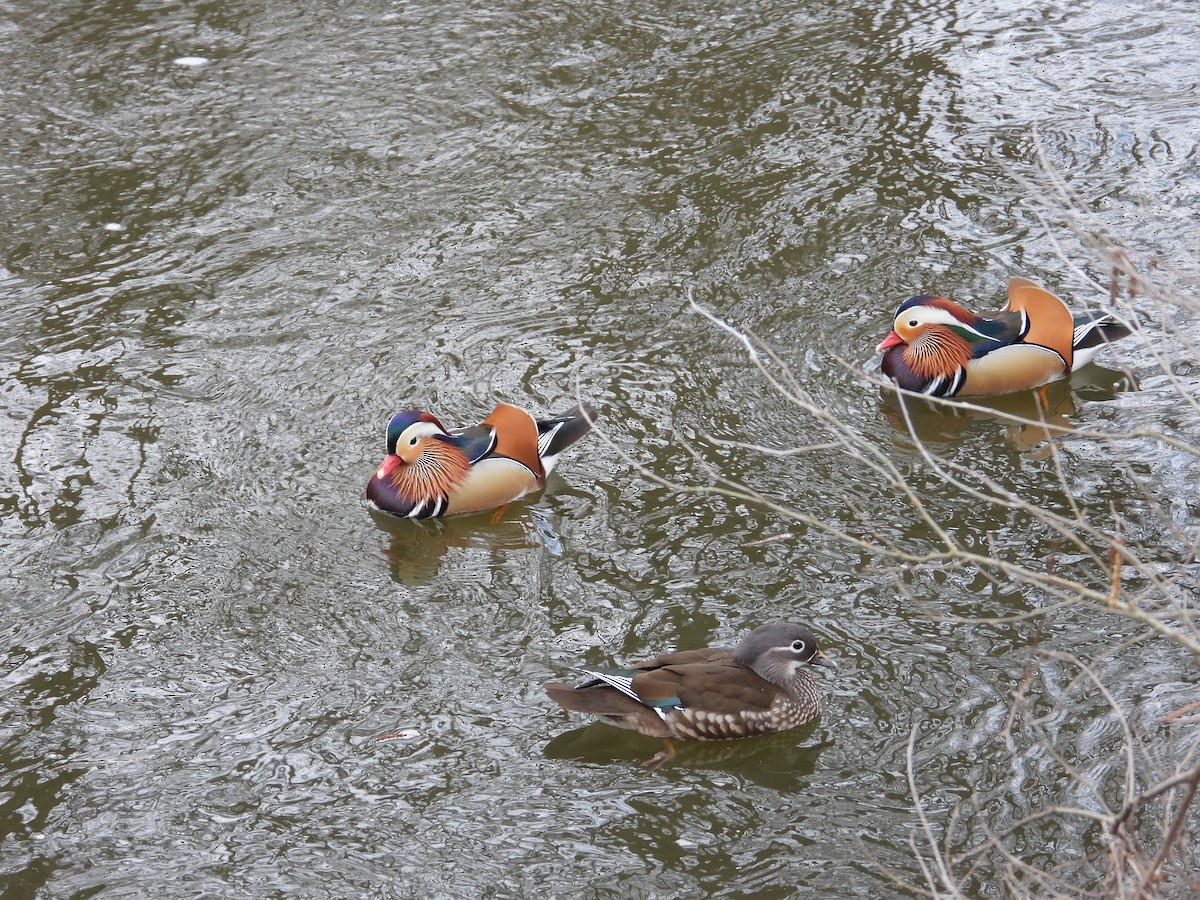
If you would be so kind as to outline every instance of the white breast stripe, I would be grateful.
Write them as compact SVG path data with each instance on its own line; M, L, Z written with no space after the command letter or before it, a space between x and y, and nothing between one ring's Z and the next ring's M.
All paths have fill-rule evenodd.
M948 397L953 397L962 386L965 377L966 371L965 367L961 367L956 370L952 383L944 395Z

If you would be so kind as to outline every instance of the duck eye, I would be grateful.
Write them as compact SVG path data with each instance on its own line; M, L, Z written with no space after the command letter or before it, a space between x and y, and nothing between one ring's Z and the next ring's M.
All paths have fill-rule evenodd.
M919 323L918 324L918 320L913 319L908 322L908 326L911 327L917 327Z
M791 645L792 652L801 653L805 650L806 646L804 641L799 639L794 641Z
M409 440L409 446L416 446L418 442L419 438L415 436Z

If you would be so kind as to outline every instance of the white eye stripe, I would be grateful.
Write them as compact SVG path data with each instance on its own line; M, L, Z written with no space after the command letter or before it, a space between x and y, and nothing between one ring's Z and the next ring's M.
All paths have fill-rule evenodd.
M897 320L904 319L911 328L923 324L941 324L965 327L962 322L946 310L935 307L920 307L905 311Z
M968 331L984 339L995 341L1000 340L981 332L956 317L946 310L935 307L920 307L908 311L897 317L895 325L899 326L903 320L908 328L914 328L924 325L931 325L938 324L950 326Z
M397 442L398 446L402 445L415 446L419 438L440 434L442 433L440 429L432 423L424 422L417 422L405 429L401 434Z

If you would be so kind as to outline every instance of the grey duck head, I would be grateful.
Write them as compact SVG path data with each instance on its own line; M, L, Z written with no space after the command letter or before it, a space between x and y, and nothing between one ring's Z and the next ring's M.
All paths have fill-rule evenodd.
M815 665L836 669L836 664L821 651L814 636L808 628L794 623L775 623L760 627L749 633L735 648L732 655L735 660L751 669L764 679L786 690L791 689L804 666ZM803 673L804 680L811 677Z

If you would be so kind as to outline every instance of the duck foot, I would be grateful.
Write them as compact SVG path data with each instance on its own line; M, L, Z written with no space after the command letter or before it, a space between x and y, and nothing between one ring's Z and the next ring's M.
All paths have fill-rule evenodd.
M676 756L676 751L673 745L669 739L663 739L664 749L659 752L649 759L640 764L645 768L648 774L653 774L663 765L668 762Z

